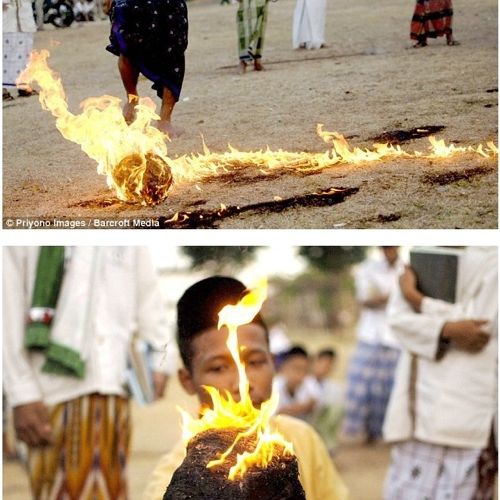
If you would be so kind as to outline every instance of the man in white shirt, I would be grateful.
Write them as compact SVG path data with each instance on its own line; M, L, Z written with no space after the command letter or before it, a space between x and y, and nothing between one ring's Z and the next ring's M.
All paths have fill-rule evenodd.
M348 436L365 438L367 443L371 443L382 437L382 427L386 408L392 388L394 373L399 354L398 344L389 330L386 320L386 305L392 291L396 285L398 276L404 266L398 255L398 247L380 247L384 258L365 260L357 270L355 276L357 300L362 307L358 326L358 343L349 366L346 403L346 413L344 421L344 431Z
M388 306L389 322L403 349L384 425L384 438L393 443L392 462L386 478L384 498L388 500L419 500L423 498L469 500L492 499L497 465L496 438L493 430L497 410L498 308L498 253L495 247L468 247L460 258L455 304L424 296L417 288L415 274L409 267L401 277L400 283Z
M14 424L18 438L29 446L29 474L33 498L126 498L127 492L125 475L130 433L130 413L125 387L128 349L135 331L152 346L153 382L156 397L161 397L165 389L168 375L175 370L170 351L169 336L156 274L146 250L137 247L3 247L3 351L4 387L14 414ZM36 291L51 286L46 278L49 266L40 264L44 250L59 249L61 274L54 290L57 301L54 307L33 307ZM29 349L28 332L39 334L44 321L48 327L50 348ZM72 366L54 369L54 359Z

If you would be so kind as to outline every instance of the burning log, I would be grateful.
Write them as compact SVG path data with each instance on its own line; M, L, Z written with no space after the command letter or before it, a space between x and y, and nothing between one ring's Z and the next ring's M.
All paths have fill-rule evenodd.
M148 205L156 205L163 201L167 196L169 188L173 181L171 170L165 161L160 157L152 153L148 153L144 156L135 153L127 156L120 161L114 168L112 172L112 177L115 184L127 200Z
M175 472L162 500L245 500L249 499L270 500L305 500L305 494L298 478L298 464L294 455L287 453L282 449L280 453L275 454L270 462L264 467L254 465L247 470L244 475L233 480L228 479L229 470L236 462L236 455L241 455L246 451L256 449L256 437L244 437L236 441L236 444L224 462L212 468L207 468L207 464L215 458L219 457L235 440L241 429L227 428L223 429L211 429L204 431L192 438L187 447L187 454L182 464Z

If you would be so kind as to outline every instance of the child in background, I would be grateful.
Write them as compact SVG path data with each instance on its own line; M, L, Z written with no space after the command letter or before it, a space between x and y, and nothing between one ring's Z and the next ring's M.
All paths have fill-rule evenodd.
M334 368L336 359L336 352L332 349L322 349L314 359L312 371L314 378L319 385L321 393L320 400L320 405L315 414L311 423L323 439L330 453L333 454L337 446L337 437L344 411L343 404L343 391L339 384L331 378L331 374Z
M204 386L212 386L221 391L229 391L234 398L239 400L237 367L226 345L227 329L218 330L218 313L226 304L236 304L245 294L245 286L240 282L231 278L216 276L197 282L187 290L178 302L177 339L184 367L179 370L179 382L189 394L196 395L201 405L211 405L211 400ZM287 416L274 416L271 426L292 442L299 466L299 478L308 500L334 500L347 498L347 491L336 471L318 435L305 423ZM251 322L238 328L238 340L250 385L250 397L257 408L271 396L274 371L269 345L268 329L259 313ZM185 448L182 442L176 445L170 453L162 457L151 477L143 497L148 500L161 500L174 472L181 464L185 455Z
M312 377L308 376L310 371L310 362L308 354L306 350L300 346L296 345L284 354L279 373L275 378L274 384L279 396L279 402L278 413L289 415L308 421L312 421L316 409L319 408L321 395L320 387L316 380Z

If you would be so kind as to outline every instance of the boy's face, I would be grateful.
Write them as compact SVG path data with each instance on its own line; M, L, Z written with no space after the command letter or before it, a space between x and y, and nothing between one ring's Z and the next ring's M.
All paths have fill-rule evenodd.
M393 246L383 246L382 249L384 255L387 262L391 265L392 265L397 261L399 253L399 247Z
M206 330L192 340L192 350L193 354L190 372L185 368L179 369L179 378L182 385L189 394L196 394L202 404L211 406L211 399L202 386L204 385L214 387L220 391L229 391L235 400L239 400L239 378L236 365L226 344L228 331L225 327L220 330L213 328ZM245 365L250 387L250 396L254 406L259 407L261 403L269 399L272 392L272 382L274 373L273 362L266 340L265 328L257 324L252 323L238 327L238 339L241 360Z
M309 372L309 360L306 356L296 355L290 357L284 361L280 370L282 375L286 378L287 382L288 388L294 390L300 386Z
M320 356L315 359L314 366L314 373L317 379L321 379L325 378L329 375L332 370L333 366L333 358L326 356Z

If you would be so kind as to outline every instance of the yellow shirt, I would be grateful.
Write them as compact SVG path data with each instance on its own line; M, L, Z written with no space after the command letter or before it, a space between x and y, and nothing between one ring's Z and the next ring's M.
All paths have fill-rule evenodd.
M274 416L271 422L273 429L279 432L289 441L293 444L294 452L297 458L299 467L299 478L305 492L307 500L345 500L349 497L347 490L333 464L321 439L311 426L300 420L284 415ZM144 500L162 500L165 492L175 471L181 464L185 456L185 448L182 442L179 442L172 451L161 458L150 478L143 497Z

